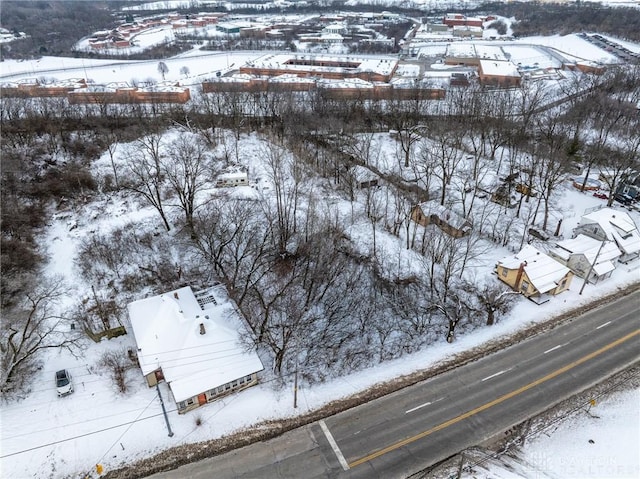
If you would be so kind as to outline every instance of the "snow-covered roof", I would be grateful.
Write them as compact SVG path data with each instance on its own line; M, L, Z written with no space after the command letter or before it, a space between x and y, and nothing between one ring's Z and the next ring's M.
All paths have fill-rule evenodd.
M602 208L583 216L579 223L581 225L597 223L605 233L608 240L615 241L622 253L633 254L640 252L640 235L634 222L628 213L610 208Z
M552 250L555 255L566 260L572 255L577 254L584 254L590 264L593 262L598 254L598 264L615 260L620 257L620 251L614 243L610 242L605 242L603 246L602 242L582 234L579 234L576 238L564 240L557 243L557 246Z
M265 68L269 69L280 68L285 68L292 72L297 71L331 72L340 71L365 72L373 72L385 75L390 75L395 69L398 63L397 59L390 57L358 56L338 56L303 54L275 54L264 56L249 62L247 62L247 66L255 68Z
M221 174L217 176L218 180L224 180L243 179L247 179L248 177L247 173L243 171L231 171L229 172L221 173Z
M475 46L471 43L452 43L447 46L446 51L446 55L450 57L467 57L471 58L476 57L476 51Z
M525 273L535 288L541 293L546 293L556 287L565 277L570 272L569 268L556 261L545 253L541 252L531 245L526 245L520 252L513 256L507 257L497 263L509 269L518 269L522 264Z
M425 216L429 216L434 215L451 226L459 230L470 229L471 225L469 221L461 215L450 209L434 201L420 203L419 206Z
M238 314L227 298L224 289L211 290L208 297L214 299L203 303L202 308L190 287L184 287L173 291L133 302L127 306L138 350L138 359L144 376L161 368L165 379L170 386L176 402L182 401L242 377L263 370L263 365L255 352L245 350L239 342L241 326ZM204 327L205 334L201 334L201 323Z
M481 59L479 62L481 71L486 75L496 76L511 77L520 77L517 67L512 62L508 61L489 60Z

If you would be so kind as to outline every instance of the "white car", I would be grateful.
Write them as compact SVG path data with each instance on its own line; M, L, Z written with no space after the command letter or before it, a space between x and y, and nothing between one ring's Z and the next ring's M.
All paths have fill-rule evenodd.
M71 380L71 376L67 370L63 369L56 372L56 386L58 397L62 397L70 394L74 392L73 385Z

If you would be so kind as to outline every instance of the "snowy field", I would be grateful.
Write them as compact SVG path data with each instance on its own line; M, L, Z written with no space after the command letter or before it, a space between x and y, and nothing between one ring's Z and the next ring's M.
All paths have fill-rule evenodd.
M38 60L22 61L8 60L0 63L0 81L13 81L26 78L54 78L58 80L73 78L85 78L99 84L122 81L131 83L135 80L144 81L151 79L157 82L163 81L158 69L158 60L138 61L120 61L70 58L66 57L44 57ZM231 69L236 69L247 62L263 56L266 52L239 52L227 53L192 50L188 53L163 60L169 70L166 74L166 81L178 81L184 86L197 85L205 79L214 77L219 72L224 73ZM180 72L185 66L189 72L185 75Z
M173 437L168 437L156 391L147 387L141 375L136 374L131 390L124 396L116 395L109 381L94 365L105 350L135 346L131 335L96 344L87 341L83 353L77 358L66 352L50 351L45 359L44 367L33 379L33 390L26 398L2 406L0 476L19 479L30 478L63 477L91 470L99 462L108 470L174 446L218 437L267 420L290 417L315 409L333 400L345 397L378 383L433 366L450 357L527 327L611 293L638 280L638 260L630 265L619 265L610 279L595 286L587 285L584 297L577 294L583 282L575 277L569 291L540 306L521 298L508 316L492 327L475 330L472 334L459 334L453 345L442 340L426 350L321 384L300 384L297 409L293 409L293 390L276 388L270 380L184 415L177 415L166 384L161 384L160 389L168 407ZM80 284L74 267L70 267L79 243L94 231L107 232L133 221L142 230L151 230L159 224L156 211L141 206L129 196L104 196L77 210L59 212L53 219L43 240L48 246L51 259L47 273L59 275L70 288L69 301L86 291L86 285ZM604 201L578 192L567 182L562 188L563 234L568 237L586 208L602 205ZM351 203L328 195L325 199L328 208L334 208L349 227L348 233L367 252L371 247L370 223L363 220L353 220ZM403 241L380 230L378 234L378 253L399 268L410 270L415 254L404 249ZM238 144L239 160L254 175L261 175L260 164L255 163L263 146L258 135L242 135ZM395 170L395 143L385 133L376 138L378 155L375 160L378 168ZM57 398L53 379L54 371L66 367L74 377L76 393L64 398ZM478 277L488 277L496 261L511 252L502 248L494 248L478 267ZM108 173L109 161L107 153L96 164L96 175ZM634 457L630 454L623 466L634 467ZM632 441L633 437L617 435L621 441ZM640 224L640 215L632 213L635 222ZM125 145L120 145L116 151L122 151Z

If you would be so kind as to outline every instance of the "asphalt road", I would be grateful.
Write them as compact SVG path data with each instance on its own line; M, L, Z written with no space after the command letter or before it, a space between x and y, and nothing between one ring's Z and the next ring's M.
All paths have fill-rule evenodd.
M152 476L156 478L260 478L401 478L434 464L466 448L477 444L517 424L638 361L640 357L640 291L592 311L546 333L472 363L395 393L285 434L280 437Z

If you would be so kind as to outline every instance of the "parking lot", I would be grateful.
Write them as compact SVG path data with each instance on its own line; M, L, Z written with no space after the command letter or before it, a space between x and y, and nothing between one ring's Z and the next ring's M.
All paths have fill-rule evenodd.
M580 33L579 36L584 39L621 59L627 62L636 62L640 60L640 53L631 51L625 47L609 39L598 34L594 34L590 35L585 33Z

